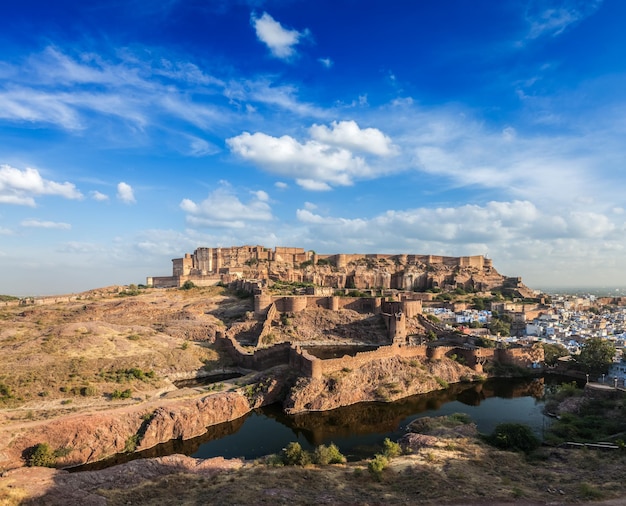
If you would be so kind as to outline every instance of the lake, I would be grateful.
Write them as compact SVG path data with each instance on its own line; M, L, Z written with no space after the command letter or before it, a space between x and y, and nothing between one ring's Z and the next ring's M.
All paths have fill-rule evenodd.
M136 454L119 455L105 461L85 465L75 470L98 469L137 458L145 458L180 453L200 458L220 456L228 458L240 457L251 459L278 452L290 442L297 441L308 451L319 445L334 442L349 460L368 458L381 449L383 440L387 437L395 441L404 434L407 426L414 419L426 416L442 416L460 412L468 414L477 425L480 432L490 433L498 423L515 422L528 424L539 437L552 420L542 414L545 385L565 381L557 378L521 380L494 379L480 384L455 384L444 390L410 397L391 403L362 403L329 411L301 414L290 416L283 413L280 406L274 405L258 409L236 420L209 427L206 434L190 440L174 440Z

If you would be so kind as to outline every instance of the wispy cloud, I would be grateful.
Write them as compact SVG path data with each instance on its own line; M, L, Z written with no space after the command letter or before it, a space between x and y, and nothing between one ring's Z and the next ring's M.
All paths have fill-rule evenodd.
M285 28L270 15L265 12L259 17L254 13L251 14L251 22L255 30L258 39L268 47L273 56L280 59L288 60L296 54L295 47L302 39L308 36L308 30L300 31Z
M528 8L526 14L526 19L529 25L528 38L535 39L547 35L555 37L561 34L568 29L592 15L599 9L604 0L533 0L528 4Z
M44 221L35 219L28 219L20 222L21 227L50 229L69 230L72 228L70 224L62 222Z

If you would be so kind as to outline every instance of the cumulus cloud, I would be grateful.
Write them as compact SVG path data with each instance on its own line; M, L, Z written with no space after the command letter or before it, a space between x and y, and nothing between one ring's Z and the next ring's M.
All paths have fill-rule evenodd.
M283 190L288 188L288 184L284 182L280 181L278 181L274 183L274 186L279 189Z
M361 129L355 121L333 121L330 128L324 125L320 125L314 124L309 130L312 138L319 141L327 144L370 153L381 156L385 156L393 154L395 149L390 138L378 129L374 128L369 128Z
M136 200L134 194L133 188L128 184L124 182L120 182L117 186L117 198L121 201L126 204L132 204L136 203Z
M98 191L93 190L95 191L90 192L91 198L97 201L105 201L109 200L109 196Z
M180 204L180 208L187 213L186 219L188 224L197 227L238 228L243 228L250 222L258 222L269 221L273 219L270 207L268 203L269 197L264 191L252 192L253 198L245 204L236 196L230 188L224 187L214 190L203 202L197 203L189 199L183 199Z
M21 221L20 225L24 227L35 228L54 229L67 230L71 229L71 225L67 223L61 222L45 221L33 219L30 219Z
M308 31L299 32L299 31L285 28L265 12L258 18L255 13L251 13L251 22L255 30L258 39L268 47L273 56L277 58L287 60L294 56L296 52L295 47L300 41L304 37L308 36Z
M293 177L298 185L306 189L315 191L328 190L335 186L350 186L357 179L368 179L386 172L389 168L373 168L365 157L369 155L384 156L392 154L394 149L390 139L379 130L374 128L361 129L354 121L333 122L330 128L314 124L310 130L312 139L301 142L290 136L275 137L259 132L252 134L245 132L226 141L232 152L260 166L266 170L284 177ZM357 156L353 151L360 152Z
M28 168L21 170L5 164L0 165L0 203L9 204L24 205L34 207L36 197L44 195L51 195L58 196L69 199L82 199L83 195L76 188L74 184L68 182L60 183L44 179L36 169Z
M320 241L356 241L363 233L383 251L392 243L396 249L411 251L411 244L423 244L426 251L445 251L453 252L459 249L484 250L504 250L512 244L525 244L531 241L562 240L613 239L616 226L606 215L595 213L563 210L562 214L556 216L551 212L541 210L530 201L493 201L483 205L464 205L456 207L422 208L403 210L390 210L368 219L361 218L355 219L324 216L314 213L314 209L306 205L296 213L297 220L308 226L312 235L318 237Z

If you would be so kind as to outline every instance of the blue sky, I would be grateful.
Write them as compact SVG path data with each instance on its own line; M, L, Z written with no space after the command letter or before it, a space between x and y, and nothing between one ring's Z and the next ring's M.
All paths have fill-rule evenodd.
M146 276L171 274L171 260L199 247L250 244L297 246L323 253L401 253L489 256L502 274L521 276L530 287L625 285L626 179L626 3L619 0L471 1L426 2L355 0L330 1L120 0L43 2L24 0L4 5L0 25L0 293L20 295L64 293L115 284L144 282Z

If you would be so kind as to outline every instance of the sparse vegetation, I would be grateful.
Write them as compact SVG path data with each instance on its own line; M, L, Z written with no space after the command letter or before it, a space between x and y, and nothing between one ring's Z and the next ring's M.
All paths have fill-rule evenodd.
M27 457L27 465L31 467L54 467L56 462L56 458L51 448L48 443L39 443L32 447Z
M528 453L538 448L540 444L540 440L535 436L530 428L526 425L518 423L503 423L498 425L490 435L486 437L486 441L490 444L500 449L512 451L519 451Z
M122 399L127 399L131 397L132 395L132 391L131 389L127 389L122 391L117 389L113 391L111 395L111 399L115 400Z
M196 288L196 286L192 281L188 280L186 280L180 288L182 290L188 291L189 290Z

